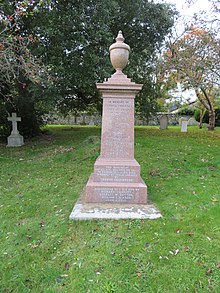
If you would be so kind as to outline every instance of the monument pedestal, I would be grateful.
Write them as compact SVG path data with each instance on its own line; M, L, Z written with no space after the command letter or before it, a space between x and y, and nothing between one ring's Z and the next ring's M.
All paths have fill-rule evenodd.
M85 190L85 203L104 203L127 204L147 204L147 187L140 176L140 166L134 158L134 100L135 96L143 85L134 83L124 74L120 70L104 83L97 84L97 88L101 91L103 100L102 130L101 145L101 154L94 165L94 172L90 177Z
M94 166L94 172L91 176L86 186L86 196L85 201L89 203L106 203L129 204L147 204L147 188L140 176L140 166L136 160L109 160L98 158Z

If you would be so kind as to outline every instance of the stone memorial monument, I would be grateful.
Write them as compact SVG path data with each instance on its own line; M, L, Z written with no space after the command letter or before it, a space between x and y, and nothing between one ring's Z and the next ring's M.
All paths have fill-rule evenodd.
M12 123L12 130L11 134L7 139L8 143L7 146L10 147L15 147L22 146L24 144L24 140L22 135L20 135L18 130L17 127L17 122L21 121L21 117L17 117L17 115L16 113L12 113L12 117L8 117L8 121L11 121Z
M99 202L102 203L147 203L147 188L145 184L141 179L140 174L140 166L134 158L134 99L136 94L141 90L142 86L131 81L121 70L127 65L130 47L124 43L124 39L120 31L116 40L117 42L110 47L110 56L113 67L117 70L114 75L105 82L97 84L97 88L101 91L103 100L102 134L101 141L101 154L95 163L94 168L94 172L91 176L86 186L86 192L85 201L89 203Z
M168 125L168 116L166 115L162 115L160 118L160 129L162 130L167 129Z
M134 157L134 101L135 95L142 89L142 84L137 84L127 77L122 71L127 64L128 60L130 47L124 43L124 38L121 31L119 31L116 42L109 47L111 62L116 71L108 80L102 83L97 83L96 85L102 95L103 101L102 127L101 142L101 153L94 165L94 171L91 175L86 185L82 200L74 207L69 219L102 218L156 218L161 216L155 208L151 205L147 205L147 187L140 175L140 166ZM87 208L87 215L85 211Z

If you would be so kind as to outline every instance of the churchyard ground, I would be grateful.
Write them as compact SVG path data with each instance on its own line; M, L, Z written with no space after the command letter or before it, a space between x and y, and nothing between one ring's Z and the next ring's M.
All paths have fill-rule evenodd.
M195 127L189 127L187 133L180 133L180 127L171 127L167 130L161 130L157 127L135 127L135 157L141 166L141 175L148 187L149 198L160 210L163 217L156 220L112 220L70 221L69 216L73 207L92 171L94 163L99 154L101 129L96 127L47 126L48 134L25 142L24 146L16 148L6 148L3 141L0 146L0 231L1 235L0 248L0 292L62 292L99 293L108 292L127 293L140 292L144 293L167 292L219 292L220 284L220 128L216 128L212 133L204 129L200 130Z

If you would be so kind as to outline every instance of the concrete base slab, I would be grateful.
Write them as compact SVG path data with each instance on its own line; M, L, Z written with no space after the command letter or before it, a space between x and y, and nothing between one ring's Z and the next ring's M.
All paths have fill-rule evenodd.
M124 205L116 204L101 204L99 203L95 204L87 203L83 202L81 197L76 203L70 215L70 220L81 220L104 219L156 219L162 217L159 210L152 204L134 204L130 205L128 204Z

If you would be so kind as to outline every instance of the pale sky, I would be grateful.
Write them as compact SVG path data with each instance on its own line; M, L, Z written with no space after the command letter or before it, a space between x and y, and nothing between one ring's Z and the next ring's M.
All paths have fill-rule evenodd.
M156 1L161 3L165 2L173 4L176 4L176 7L182 17L187 21L191 22L191 19L195 13L199 13L201 11L205 11L204 19L205 17L206 21L210 16L211 18L211 5L208 0L194 0L195 3L192 5L187 4L185 0L156 0ZM183 92L182 91L180 85L177 84L177 86L178 96L182 96L184 100L188 100L188 99L192 101L196 100L196 96L194 92L194 90L187 90ZM181 34L182 31L184 31L184 26L180 24L182 23L181 19L180 18L176 27L178 32Z
M182 14L188 16L194 16L192 15L200 10L208 11L210 8L210 4L208 0L196 0L195 3L195 4L189 6L189 5L185 3L185 0L165 0L165 2L170 3L176 4L177 10Z
M173 4L176 4L176 7L179 12L180 12L180 16L184 16L185 19L189 18L189 21L194 14L197 13L202 10L202 11L206 11L208 17L208 14L211 8L210 4L208 0L199 0L193 1L196 3L192 5L187 4L185 0L158 0L158 2L165 2ZM196 96L194 90L187 90L183 92L182 92L181 88L179 84L177 84L177 89L179 93L180 94L177 95L182 96L183 100L187 100L194 101L196 100ZM182 27L180 22L178 26L181 32L182 28Z

